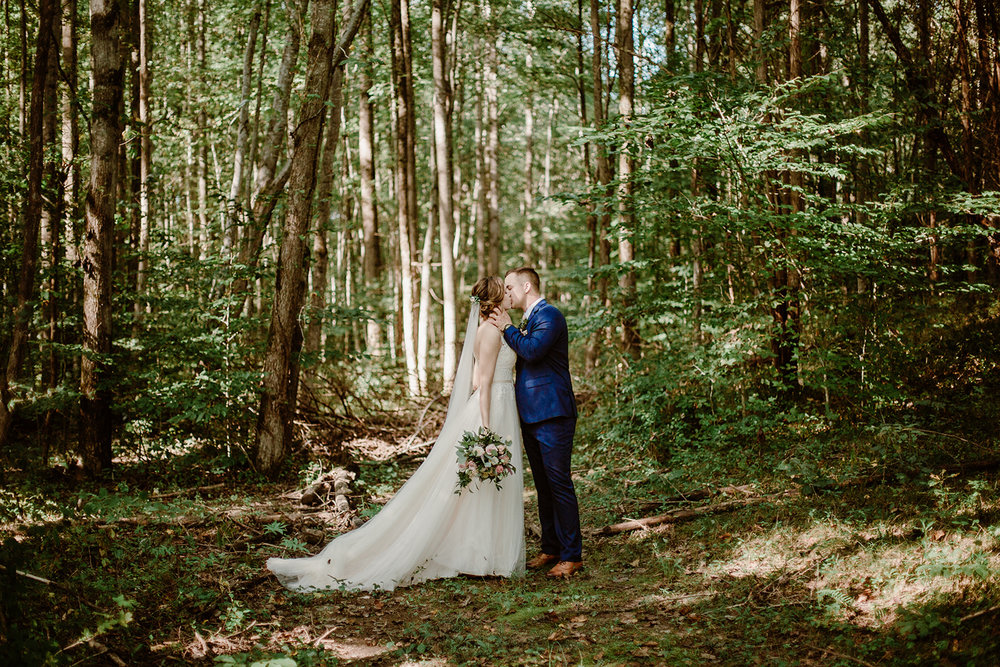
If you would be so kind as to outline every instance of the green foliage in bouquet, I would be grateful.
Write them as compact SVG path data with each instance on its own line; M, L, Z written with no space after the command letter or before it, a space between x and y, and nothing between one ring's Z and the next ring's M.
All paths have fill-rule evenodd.
M482 427L476 432L466 431L457 445L458 463L458 481L455 493L459 494L475 481L490 481L499 491L503 479L517 470L512 462L511 441L503 439L490 429Z

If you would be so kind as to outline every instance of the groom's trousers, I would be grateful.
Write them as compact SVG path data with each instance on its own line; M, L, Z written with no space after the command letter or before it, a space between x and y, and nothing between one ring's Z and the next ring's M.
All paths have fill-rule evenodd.
M531 424L521 423L524 448L528 458L537 495L539 516L541 527L541 549L543 553L559 556L562 561L582 561L582 547L578 504L571 476L571 455L576 423L576 417L558 417Z

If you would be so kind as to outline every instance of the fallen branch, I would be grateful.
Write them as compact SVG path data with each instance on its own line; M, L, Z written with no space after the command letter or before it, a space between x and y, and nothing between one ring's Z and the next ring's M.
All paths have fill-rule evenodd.
M960 624L961 623L995 612L1000 611L1000 605L998 605L993 607L970 614L963 617L959 619Z
M14 570L15 574L34 581L49 585L59 585L52 581L36 575L19 570ZM1 564L0 565L0 571L9 571L7 567Z
M218 489L224 487L226 483L219 483L210 485L180 490L178 491L160 494L156 494L149 497L152 499L160 499L169 498L189 493Z
M813 645L814 644L805 643L805 645L834 657L837 657L848 660L867 667L874 667L873 664L857 658L835 651L831 649Z
M19 576L59 589L65 593L76 596L80 601L93 609L100 611L100 607L80 596L79 589L26 572L14 569L14 573ZM0 564L0 570L5 572L10 571L6 566Z
M424 408L418 420L416 428L407 440L404 446L404 453L410 449L410 446L423 429L424 422L427 414L430 409L435 403L444 398L445 397L440 394L431 399Z
M694 519L702 516L730 511L787 497L800 495L796 489L769 496L765 496L729 501L712 505L705 505L693 508L676 510L660 515L631 520L607 526L594 532L594 536L608 536L648 528L667 523L676 523Z

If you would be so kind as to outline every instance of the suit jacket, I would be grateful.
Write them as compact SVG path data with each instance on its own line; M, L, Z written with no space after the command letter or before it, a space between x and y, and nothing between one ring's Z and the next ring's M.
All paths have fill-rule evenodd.
M576 417L577 413L569 369L568 344L568 332L565 318L557 308L549 304L543 299L534 308L523 332L515 327L509 327L502 333L507 343L517 353L515 391L516 399L521 421L530 424L557 417Z

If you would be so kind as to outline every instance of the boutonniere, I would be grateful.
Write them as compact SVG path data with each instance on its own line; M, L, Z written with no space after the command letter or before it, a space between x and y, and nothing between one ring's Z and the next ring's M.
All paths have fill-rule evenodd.
M518 325L518 329L523 332L524 331L526 331L527 322L527 318L523 317L522 317Z

